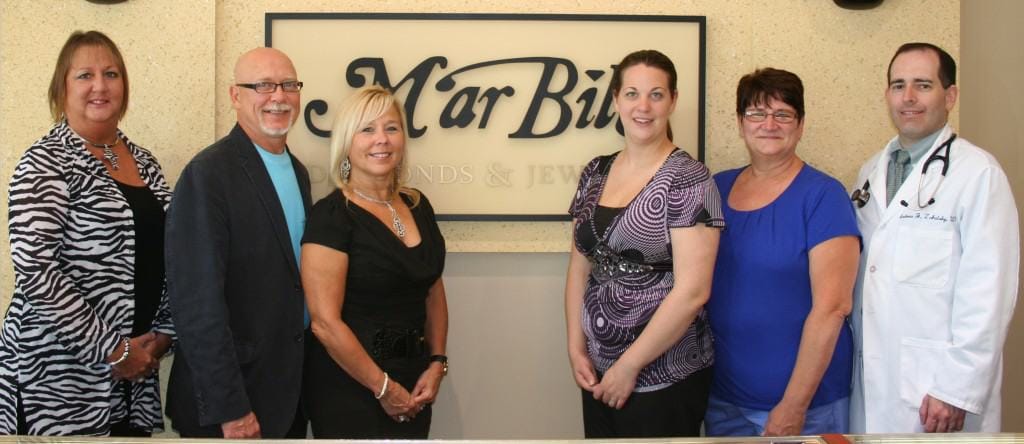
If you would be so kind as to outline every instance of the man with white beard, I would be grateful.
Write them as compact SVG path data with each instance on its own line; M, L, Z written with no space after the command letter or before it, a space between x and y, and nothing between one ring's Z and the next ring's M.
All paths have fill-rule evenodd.
M304 297L298 266L299 246L310 201L310 183L307 169L288 152L286 137L299 112L301 82L297 78L293 64L285 54L272 48L256 48L242 55L237 62L230 94L238 123L228 135L196 155L181 173L167 217L165 251L168 295L174 320L179 327L177 351L169 380L167 411L173 426L183 437L266 438L305 438L306 424L300 401L305 326Z

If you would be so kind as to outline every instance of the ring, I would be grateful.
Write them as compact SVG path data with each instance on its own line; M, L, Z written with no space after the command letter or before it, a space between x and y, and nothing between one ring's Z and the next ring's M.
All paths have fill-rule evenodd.
M407 416L401 415L399 416L398 417L398 421L401 423L408 422L409 420L409 418Z

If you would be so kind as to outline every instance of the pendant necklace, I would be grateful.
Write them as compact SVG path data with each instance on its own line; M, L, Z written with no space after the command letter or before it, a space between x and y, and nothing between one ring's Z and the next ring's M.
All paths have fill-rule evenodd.
M354 192L365 200L386 206L390 212L392 220L392 226L399 238L404 238L406 234L406 228L400 219L396 210L392 204L393 199L385 200L378 199L367 195L354 188L351 188Z
M103 149L103 157L110 165L112 170L117 171L119 170L118 155L112 150L120 141L117 137L111 144L105 144L93 142L77 134L80 138L90 145L94 147Z

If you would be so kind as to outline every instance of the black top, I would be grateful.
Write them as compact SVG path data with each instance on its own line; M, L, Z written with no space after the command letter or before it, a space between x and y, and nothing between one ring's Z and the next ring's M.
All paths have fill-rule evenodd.
M598 205L595 208L594 216L589 223L591 230L578 230L579 241L589 252L599 242L613 221L624 209L624 207L609 207Z
M165 213L162 205L147 186L134 186L115 181L132 209L135 232L134 276L135 302L132 336L137 336L150 331L161 299L165 277L164 262L164 227Z
M349 257L344 305L342 319L356 332L365 348L371 340L360 333L370 334L381 327L398 328L423 328L426 317L425 300L429 289L441 276L444 267L445 253L444 240L437 226L433 209L424 195L417 206L412 207L408 196L402 195L403 200L409 205L422 239L418 246L408 247L381 221L358 205L348 202L339 189L315 204L309 215L302 243L315 243L347 253Z

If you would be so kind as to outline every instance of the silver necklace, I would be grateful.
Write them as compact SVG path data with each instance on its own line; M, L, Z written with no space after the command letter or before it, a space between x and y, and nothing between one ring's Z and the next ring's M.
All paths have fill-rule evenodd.
M399 238L404 238L406 234L406 228L400 219L396 210L391 203L394 199L382 200L369 196L361 192L357 189L353 188L352 190L358 195L364 199L372 202L386 206L390 212L392 220L392 226Z
M103 149L103 157L110 165L112 170L117 171L119 170L118 156L112 149L118 144L119 140L115 136L115 140L109 144L105 144L93 142L80 135L77 135L84 141L94 147Z

